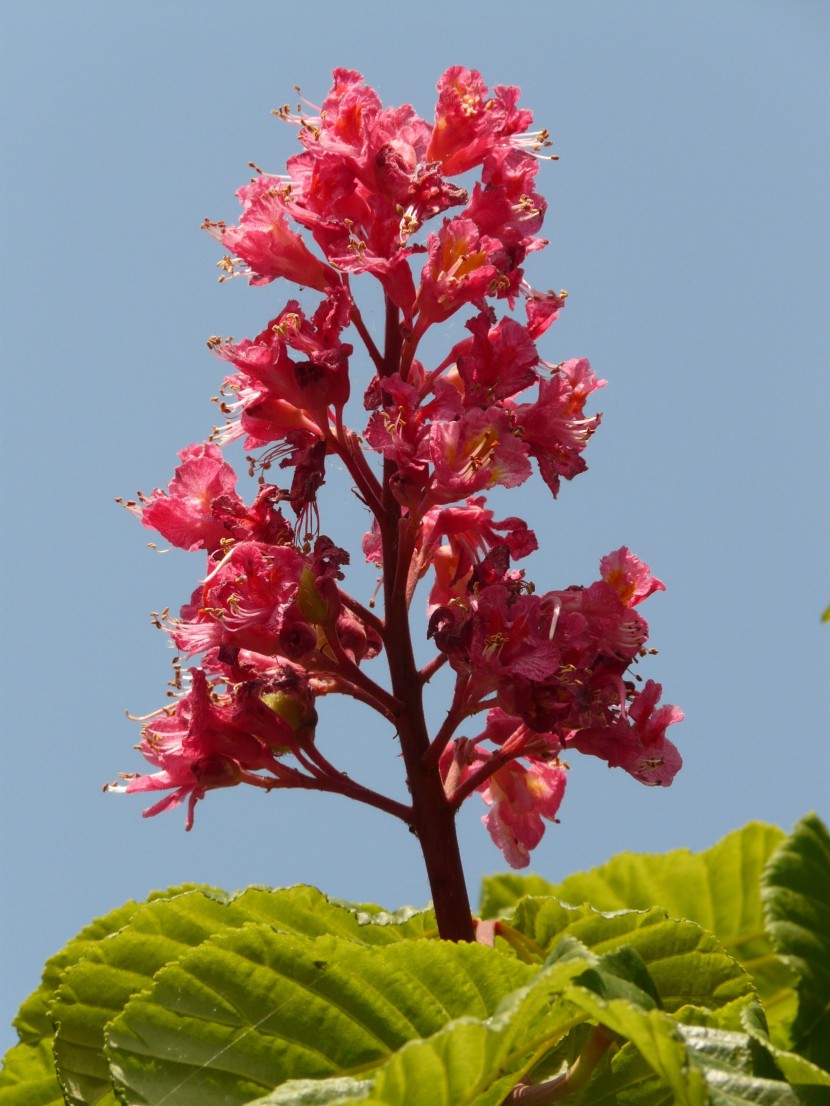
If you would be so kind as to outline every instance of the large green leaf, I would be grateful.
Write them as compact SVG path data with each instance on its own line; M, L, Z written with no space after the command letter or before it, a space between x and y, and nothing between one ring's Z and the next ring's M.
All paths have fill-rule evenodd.
M52 1038L53 1026L48 1012L61 978L66 969L77 962L95 945L127 925L135 912L146 904L132 900L88 924L56 954L47 960L39 987L22 1004L14 1022L21 1041L34 1043L43 1038ZM172 897L190 889L196 885L186 885L179 887L155 891L148 896L147 903ZM214 893L208 888L202 888L204 893Z
M49 1013L55 1025L55 1060L59 1076L70 1103L93 1105L110 1093L109 1072L103 1055L104 1025L123 1008L130 995L149 986L155 971L222 927L227 911L227 899L212 893L189 891L167 899L158 899L139 906L132 911L128 923L106 940L87 944L83 957L64 972Z
M706 1101L714 1106L756 1106L798 1106L799 1102L788 1083L753 1072L752 1043L745 1034L710 1028L679 1026L678 1033L683 1042L688 1071L699 1073L705 1083ZM632 1044L626 1044L575 1099L568 1099L569 1106L649 1106L673 1106L676 1100L674 1092L656 1073Z
M357 912L332 901L312 887L302 886L275 890L253 887L232 897L213 891L194 890L134 907L125 926L106 940L85 944L83 958L66 970L48 1014L58 1029L55 1038L55 1061L69 1100L78 1105L106 1102L110 1087L109 1069L103 1053L105 1025L122 1010L131 996L150 987L156 972L217 933L238 928L252 921L264 921L285 932L309 935L335 934L360 943L385 945L435 931L433 912L406 910L394 915Z
M588 872L572 875L556 886L534 877L512 875L489 877L484 882L481 911L484 916L503 915L525 895L547 895L571 903L588 903L602 911L664 907L672 917L694 921L714 934L726 951L740 961L751 975L766 1009L772 1035L784 1045L788 1040L787 1027L795 1012L794 974L783 959L776 955L766 934L760 892L761 875L768 860L785 835L779 828L753 822L702 853L694 854L682 848L665 854L620 854L607 863Z
M756 1004L752 1004L742 1014L742 1022L749 1036L767 1051L784 1077L798 1090L799 1096L808 1101L818 1101L822 1096L826 1102L830 1102L830 1073L814 1064L806 1058L794 1052L777 1047L771 1040L767 1032L762 1009Z
M131 901L87 925L57 953L47 960L39 986L23 1003L13 1022L21 1041L33 1044L42 1039L52 1039L53 1029L48 1012L63 973L66 969L80 960L88 949L105 937L123 927L141 904Z
M798 976L798 1013L793 1026L794 1048L830 1072L830 833L814 813L804 818L776 851L769 863L763 881L763 897L769 931L776 951L794 968Z
M498 1106L515 1085L534 1068L539 1057L561 1043L583 1017L595 1020L631 1042L623 1048L615 1071L607 1061L596 1069L598 1077L566 1101L582 1106L625 1103L696 1106L710 1103L765 1103L777 1106L795 1106L787 1085L753 1075L748 1037L679 1026L630 980L640 970L617 952L598 959L571 939L564 940L565 951L541 968L531 984L508 997L494 1016L486 1021L465 1017L451 1023L428 1039L408 1043L384 1063L373 1080L336 1078L319 1081L291 1081L258 1101L255 1106L474 1106Z
M3 1069L0 1073L0 1105L5 1106L63 1106L64 1098L56 1078L51 1043L45 1038L34 1044L23 1042L9 1050L4 1059Z
M504 997L533 976L535 969L485 946L419 941L372 947L334 937L307 938L278 932L263 923L253 923L214 938L159 972L151 990L132 999L108 1028L108 1053L115 1078L127 1089L130 1103L176 1102L176 1106L228 1106L261 1095L288 1079L363 1073L377 1066L411 1040L428 1036L462 1014L489 1018Z
M639 911L600 912L587 905L572 907L555 899L530 897L520 901L512 917L501 924L502 932L525 957L531 949L541 958L566 934L575 938L596 953L605 954L618 949L633 950L642 958L654 983L662 1006L672 1014L683 1010L682 1019L700 1020L701 1012L719 1012L715 1023L725 1027L739 1027L740 1010L755 998L755 991L750 976L723 948L714 936L693 922L672 919L662 908Z
M563 995L569 983L597 959L573 941L565 941L559 955L554 955L550 963L538 970L530 983L506 997L491 1018L460 1017L426 1039L410 1041L391 1056L379 1070L373 1084L363 1079L338 1077L321 1081L293 1080L255 1102L257 1106L347 1106L359 1102L367 1106L498 1106L540 1055L545 1054L585 1018ZM463 946L449 946L450 955Z
M56 954L49 958L45 966L40 985L23 1003L14 1021L22 1045L11 1049L4 1059L3 1075L10 1071L17 1071L18 1088L14 1102L28 1102L26 1095L31 1095L32 1106L39 1102L38 1095L52 1093L57 1094L56 1101L64 1102L56 1076L53 1049L54 1028L50 1014L64 975L104 942L127 926L135 914L149 903L159 902L180 895L194 886L194 884L152 892L145 903L130 901L88 924ZM30 1087L23 1091L24 1078L19 1073L20 1058L25 1056L49 1057L44 1061L47 1069L41 1079L35 1072L29 1077ZM203 894L222 894L209 888L201 888ZM27 1052L23 1045L33 1046L34 1052ZM40 1043L44 1043L45 1049L35 1048Z

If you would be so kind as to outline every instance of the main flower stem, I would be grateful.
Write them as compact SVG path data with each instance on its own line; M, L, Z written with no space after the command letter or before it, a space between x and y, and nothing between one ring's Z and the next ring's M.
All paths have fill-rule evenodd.
M412 802L412 828L419 841L427 871L439 932L442 938L455 941L474 941L475 934L458 841L454 809L446 797L437 764L424 762L430 743L423 708L423 689L413 655L407 610L401 593L387 596L387 649L393 692L400 705L396 719Z
M399 705L395 715L412 803L412 829L419 841L427 871L440 937L455 941L475 941L475 933L458 842L454 808L448 802L436 763L430 763L425 756L430 744L423 703L423 680L415 661L410 628L407 589L408 571L414 549L414 544L399 504L392 492L390 481L396 470L394 463L387 460L384 464L383 485L383 509L378 519L383 547L385 616L385 643L393 694ZM385 376L397 371L401 363L402 339L398 309L387 299L386 329L384 354Z

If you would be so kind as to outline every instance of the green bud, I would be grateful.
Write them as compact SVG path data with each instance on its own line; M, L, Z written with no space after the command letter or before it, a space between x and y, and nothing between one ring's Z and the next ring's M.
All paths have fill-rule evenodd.
M314 575L310 566L306 565L301 573L297 595L297 604L304 618L312 625L324 624L330 620L330 613L326 604L316 587Z

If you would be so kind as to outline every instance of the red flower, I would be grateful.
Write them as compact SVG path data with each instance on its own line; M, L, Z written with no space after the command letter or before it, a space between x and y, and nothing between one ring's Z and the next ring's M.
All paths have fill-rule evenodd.
M144 816L149 817L178 805L188 798L186 829L192 828L195 803L212 789L234 785L243 781L263 786L263 777L254 774L263 769L279 769L272 752L255 737L236 726L228 715L226 704L214 698L202 669L192 669L192 688L186 696L178 700L173 710L160 712L145 725L139 749L148 762L160 768L158 773L128 777L125 785L113 785L112 790L122 790L128 793L163 790L172 792L144 811Z
M527 765L517 761L510 761L491 776L481 793L485 802L491 805L491 810L481 818L496 845L512 868L526 868L530 861L530 852L540 842L545 830L543 819L554 822L563 797L567 780L565 769L556 762L552 763L537 757L529 757Z
M558 366L552 377L541 382L537 402L515 406L515 415L528 451L538 462L541 475L554 494L558 494L560 478L571 479L587 467L581 455L600 422L601 416L584 417L584 404L592 392L604 386L606 381L595 378L586 359L566 361Z
M203 548L214 554L231 538L238 540L250 539L278 544L285 542L291 536L291 530L276 505L279 490L269 485L262 485L253 506L247 507L235 491L236 473L223 458L218 447L210 442L189 446L179 454L181 461L166 492L156 488L149 497L139 496L139 503L128 505L147 527L156 530L175 546L190 551Z
M175 546L187 550L206 549L211 552L218 548L222 539L228 536L228 529L224 522L213 513L212 504L221 496L228 502L242 506L242 501L235 492L237 478L234 469L224 460L218 447L210 443L190 445L179 453L180 462L166 492L156 488L147 498L140 495L140 504L133 508L145 526L158 532Z
M239 226L228 228L207 226L222 244L249 267L249 282L254 285L266 284L281 277L322 292L339 279L338 275L310 252L300 235L289 228L285 205L285 185L276 178L263 175L253 179L250 184L239 189L237 195L244 207Z
M567 738L566 747L604 759L610 767L621 767L639 781L649 786L669 786L682 765L682 759L677 749L666 736L668 726L683 720L684 714L679 708L669 705L656 706L663 688L649 679L631 704L625 717L621 716L607 726L588 728L575 732Z
M532 122L532 112L515 107L521 91L516 87L495 86L491 97L479 72L456 65L447 70L437 84L439 95L435 115L435 122L426 156L428 160L440 162L444 173L451 176L465 172L483 161L487 154L509 142L510 137L525 131Z

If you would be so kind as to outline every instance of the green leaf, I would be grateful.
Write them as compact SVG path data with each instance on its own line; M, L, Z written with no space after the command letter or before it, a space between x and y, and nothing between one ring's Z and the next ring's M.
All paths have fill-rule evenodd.
M743 1034L699 1027L681 1027L681 1032L686 1042L691 1060L701 1071L706 1081L712 1106L738 1106L743 1103L765 1106L799 1106L799 1098L786 1082L767 1078L754 1072L750 1040Z
M714 936L693 922L673 919L661 908L639 911L600 912L589 906L572 907L551 898L525 898L517 905L513 919L505 920L504 927L511 926L529 942L522 951L534 948L540 957L566 935L574 937L598 955L624 950L636 953L646 967L662 1006L672 1014L686 1007L722 1013L718 1024L735 1024L741 1008L754 999L755 993L751 977L723 948Z
M756 1072L752 1041L746 1034L698 1026L673 1025L660 1011L646 1011L618 1001L595 1005L594 1014L599 1020L629 1041L596 1075L576 1098L567 1100L578 1106L608 1106L624 1101L629 1106L668 1106L673 1103L710 1103L719 1106L738 1106L743 1103L767 1106L798 1106L799 1100L787 1083ZM580 1000L587 1006L587 995Z
M33 1044L44 1038L52 1039L53 1027L48 1012L61 978L66 969L79 961L91 947L127 925L134 913L144 904L130 900L125 904L94 920L86 926L57 953L47 960L39 987L23 1002L13 1022L21 1041ZM175 896L196 886L189 884L173 888L151 892L146 903ZM211 889L203 888L204 893L210 893Z
M776 955L766 934L760 892L760 881L766 862L785 836L779 828L754 822L728 835L713 847L696 855L682 848L665 854L620 854L601 867L570 876L557 886L535 877L513 875L490 877L484 881L481 910L486 917L504 913L525 895L548 895L569 903L588 903L602 911L664 907L673 918L687 919L714 933L727 953L739 960L750 974L766 1008L773 1036L782 1043L788 1042L787 1027L795 1012L794 974L783 958Z
M54 1029L47 1013L63 972L82 958L90 947L125 925L140 904L130 901L86 926L57 953L47 960L39 987L23 1002L13 1022L21 1041L33 1044L42 1039L52 1039Z
M813 813L801 820L771 858L763 878L763 898L769 932L776 951L797 972L798 1012L792 1028L795 1049L826 1070L830 1070L830 834L819 818Z
M56 1075L53 1051L54 1026L49 1015L64 974L88 955L91 950L126 926L134 915L144 904L132 900L88 924L56 954L47 960L39 987L24 1001L13 1023L17 1029L22 1044L11 1049L5 1059L3 1072L0 1076L0 1087L6 1086L8 1073L14 1071L15 1095L9 1102L27 1102L30 1095L33 1106L40 1101L39 1095L56 1096L54 1101L65 1102ZM160 901L180 894L194 885L185 886L151 892L147 902ZM25 1077L22 1073L30 1068L32 1075ZM212 893L208 888L203 893Z
M150 987L155 972L214 935L254 921L264 921L285 932L309 935L335 934L359 943L385 945L436 931L433 912L406 909L395 914L357 912L334 902L312 887L302 886L274 890L254 886L232 897L219 892L195 890L132 907L126 925L106 940L85 944L83 958L65 972L48 1014L56 1025L55 1058L59 1074L70 1101L78 1106L104 1101L110 1090L109 1066L103 1054L105 1025L122 1010L131 996Z
M679 1026L678 1031L685 1048L686 1062L690 1070L699 1072L705 1083L707 1097L704 1101L721 1106L737 1106L757 1103L766 1106L797 1106L799 1100L786 1083L753 1072L752 1043L745 1034L697 1027ZM626 1106L671 1106L675 1100L671 1091L647 1063L641 1053L627 1042L613 1057L609 1065L598 1072L580 1095L568 1101L569 1106L616 1106L624 1102Z
M607 1000L583 987L573 986L568 990L568 997L598 1022L632 1042L651 1068L672 1091L677 1106L702 1106L707 1102L704 1075L690 1063L688 1053L678 1025L664 1011L641 1008L630 1001L614 998Z
M252 923L235 932L219 935L159 972L151 990L134 998L108 1028L108 1051L114 1076L127 1090L130 1103L176 1102L176 1106L220 1106L246 1102L289 1079L365 1073L388 1058L408 1041L429 1035L463 1013L488 1018L507 994L533 976L534 969L484 946L431 941L397 942L375 948L334 937L307 938L281 933L262 923Z
M561 953L535 975L530 984L509 995L490 1019L463 1017L451 1022L427 1039L410 1041L391 1056L378 1072L373 1087L364 1080L338 1078L314 1082L306 1080L291 1081L251 1106L348 1106L358 1102L366 1106L498 1106L537 1059L555 1045L583 1019L563 994L570 981L597 960L574 942L565 942Z
M11 1048L4 1058L2 1071L0 1071L0 1105L5 1106L64 1106L64 1097L56 1077L51 1045L48 1040L42 1039L35 1044L21 1043Z
M555 885L535 873L523 875L510 872L491 876L485 876L482 881L482 890L479 909L482 918L496 918L509 911L525 896L548 896L558 894Z
M83 958L65 970L48 1013L55 1025L55 1061L59 1077L70 1102L78 1104L94 1104L110 1093L109 1071L103 1053L105 1025L125 1004L132 994L149 986L156 970L221 927L226 911L227 897L200 891L191 891L133 906L126 924L106 940L86 943Z
M830 1073L812 1063L801 1055L778 1047L772 1042L767 1031L762 1009L756 1004L752 1004L742 1013L742 1020L745 1028L750 1037L761 1045L771 1056L779 1070L791 1084L800 1089L809 1087L822 1088L830 1088ZM830 1090L824 1092L830 1101Z
M699 1071L684 1040L669 1016L654 1008L648 994L624 984L630 975L641 975L642 968L616 953L599 960L567 938L563 950L553 954L552 963L542 968L531 984L508 997L494 1016L485 1022L467 1017L454 1021L428 1039L407 1044L382 1065L370 1090L365 1081L326 1080L320 1083L291 1082L257 1102L256 1106L311 1106L316 1102L339 1106L360 1102L367 1106L497 1106L543 1055L558 1045L580 1022L579 1008L635 1038L662 1079L662 1101L667 1102L671 1093L682 1106L703 1106L707 1102L706 1077ZM597 983L604 994L626 991L628 998L607 1000L585 987L585 982ZM653 1078L652 1068L642 1068L640 1078ZM596 1099L586 1096L579 1101L593 1103Z

